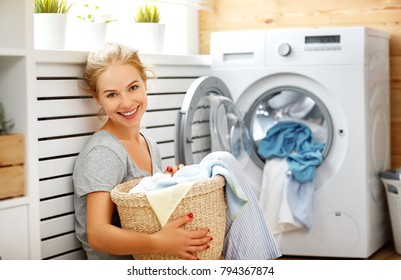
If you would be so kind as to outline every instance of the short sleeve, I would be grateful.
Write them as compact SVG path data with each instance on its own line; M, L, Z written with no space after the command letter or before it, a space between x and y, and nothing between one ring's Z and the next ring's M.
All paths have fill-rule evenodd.
M80 197L92 192L101 191L109 191L123 180L125 169L121 159L113 151L106 147L100 146L96 146L84 155L78 157L75 163L73 175L74 187L77 194Z

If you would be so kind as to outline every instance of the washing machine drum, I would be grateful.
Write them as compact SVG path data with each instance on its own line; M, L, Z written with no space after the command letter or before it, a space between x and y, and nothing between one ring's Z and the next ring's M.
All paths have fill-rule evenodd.
M225 84L219 79L215 77L201 77L194 82L188 90L184 99L182 108L179 112L176 130L177 132L175 145L176 163L180 163L189 164L198 163L209 153L213 151L227 151L231 153L238 159L241 164L246 164L250 157L251 141L249 133L242 116L240 112L232 101L229 91Z
M297 141L299 135L293 135L290 133L300 133L300 140L304 139L310 133L311 146L318 147L322 157L322 161L326 158L330 150L333 136L333 127L331 118L328 110L321 100L314 94L303 89L294 87L284 86L269 90L261 94L247 111L245 118L245 124L249 129L251 137L252 147L252 159L260 168L264 167L266 156L262 147L269 149L268 154L273 156L278 148L277 145ZM277 132L276 138L269 138ZM282 153L287 147L280 147ZM287 126L289 131L287 135ZM272 143L271 140L277 140ZM290 128L293 128L292 132Z

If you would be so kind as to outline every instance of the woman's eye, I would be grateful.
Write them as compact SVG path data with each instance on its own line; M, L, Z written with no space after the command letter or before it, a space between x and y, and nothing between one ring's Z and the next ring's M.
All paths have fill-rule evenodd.
M137 85L134 85L130 86L129 90L130 88L130 91L134 91L138 89L139 87Z
M108 93L106 97L108 98L111 98L116 96L116 93L109 93L109 95Z

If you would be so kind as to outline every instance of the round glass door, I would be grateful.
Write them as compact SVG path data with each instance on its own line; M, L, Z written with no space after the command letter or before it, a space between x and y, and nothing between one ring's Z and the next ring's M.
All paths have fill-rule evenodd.
M324 148L322 152L323 160L326 158L330 150L333 134L333 127L329 112L324 104L317 96L312 93L300 88L284 86L272 89L262 94L253 104L245 116L245 124L249 129L252 144L251 155L254 161L262 170L266 162L257 152L260 141L265 137L270 129L274 127L277 123L285 121L292 122L296 122L304 124L310 129L313 137L313 141L317 144L324 144Z
M228 151L241 161L246 161L249 159L251 143L250 137L243 118L240 112L233 103L228 89L224 83L219 79L215 77L201 77L194 82L188 90L184 99L182 109L179 111L176 129L177 133L175 148L176 153L176 163L191 164L198 163L208 154L213 151Z

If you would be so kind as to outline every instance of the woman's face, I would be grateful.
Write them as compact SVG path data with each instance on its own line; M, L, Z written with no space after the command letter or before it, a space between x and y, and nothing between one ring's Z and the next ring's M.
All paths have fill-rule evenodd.
M102 106L109 119L116 127L125 128L140 127L140 122L147 108L147 104L146 85L137 69L133 66L128 64L122 65L110 65L98 78L97 85L98 92L96 100L100 106Z

